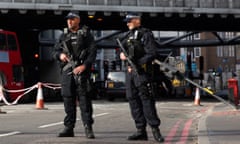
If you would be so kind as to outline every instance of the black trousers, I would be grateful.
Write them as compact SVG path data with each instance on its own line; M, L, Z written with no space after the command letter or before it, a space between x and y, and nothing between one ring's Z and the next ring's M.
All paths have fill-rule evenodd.
M149 80L147 75L143 73L138 75L134 73L127 73L126 78L126 88L127 86L126 94L129 101L130 108L132 116L135 122L136 128L138 129L142 129L146 128L147 123L148 124L152 127L159 127L161 121L160 120L157 114L156 108L155 105L155 101L153 97L150 93L148 85L149 84Z
M88 85L87 79L88 81L89 79L88 75L82 75L80 83L76 83L75 80L72 75L65 74L68 72L64 72L66 73L63 73L62 82L62 93L64 105L64 107L66 115L64 119L64 124L66 127L73 128L75 127L77 113L76 112L76 105L77 99L79 102L80 110L81 114L81 118L84 125L92 125L94 121L92 117L93 111L90 93L87 89Z

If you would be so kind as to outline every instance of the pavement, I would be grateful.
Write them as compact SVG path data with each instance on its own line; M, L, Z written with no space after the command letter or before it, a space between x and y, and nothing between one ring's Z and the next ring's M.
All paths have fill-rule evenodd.
M235 109L227 105L222 103L219 103L207 111L205 115L202 116L199 121L198 128L198 144L239 144L240 142L240 112L239 108Z

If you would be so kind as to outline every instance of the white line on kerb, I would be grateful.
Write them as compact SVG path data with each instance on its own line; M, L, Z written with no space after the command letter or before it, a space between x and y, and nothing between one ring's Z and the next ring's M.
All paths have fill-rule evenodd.
M40 126L37 128L45 128L58 125L62 125L64 123L62 122L55 122L57 123L53 123ZM103 116L108 114L110 113L102 113L94 115L93 114L93 118ZM79 120L81 119L76 119Z
M2 137L14 135L21 133L22 132L16 131L12 132L3 134L0 134L0 137Z

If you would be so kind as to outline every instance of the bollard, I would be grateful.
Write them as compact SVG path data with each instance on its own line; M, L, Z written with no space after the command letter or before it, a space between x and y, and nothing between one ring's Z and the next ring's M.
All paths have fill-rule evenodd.
M236 106L238 106L239 102L238 87L238 80L231 78L233 79L229 79L228 82L229 97L235 105Z

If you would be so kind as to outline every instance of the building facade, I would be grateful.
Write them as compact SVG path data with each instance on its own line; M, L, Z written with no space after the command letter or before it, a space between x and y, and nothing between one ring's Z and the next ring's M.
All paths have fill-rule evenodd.
M236 74L240 75L240 68L239 64L240 60L239 53L240 55L239 45L228 45L224 46L220 46L202 47L189 48L185 50L185 52L190 51L192 55L193 60L197 63L198 67L200 66L199 60L199 56L203 56L204 58L203 70L204 74L204 79L206 83L211 82L211 80L214 80L214 85L213 87L217 90L222 89L227 87L227 80L233 77L234 77L238 76L234 74ZM195 40L199 39L203 40L214 39L216 38L216 36L209 32L205 32L198 35L191 38ZM218 32L217 34L223 39L231 39L237 36L238 34L239 33L231 32Z

